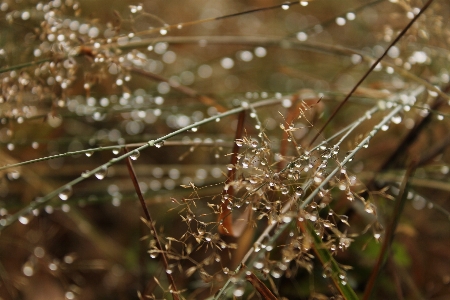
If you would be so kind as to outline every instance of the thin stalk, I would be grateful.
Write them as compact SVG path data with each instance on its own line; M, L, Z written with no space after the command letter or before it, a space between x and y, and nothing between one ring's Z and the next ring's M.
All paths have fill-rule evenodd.
M120 145L106 146L81 150L77 151L72 151L54 155L42 157L35 159L13 164L9 164L2 167L0 167L0 171L21 166L35 163L68 156L73 156L86 153L90 154L95 152L106 151L119 150L125 147L131 148L135 148L140 147L148 143L146 142L144 143L132 143ZM196 142L174 141L166 141L164 146L207 146L211 147L215 146L228 147L232 147L233 144L230 142L223 142L219 141L209 142Z
M339 105L334 111L330 117L328 118L326 122L314 137L310 143L310 147L321 133L346 103L356 90L381 61L385 57L389 51L403 36L416 21L430 5L434 0L429 0L422 8L418 14L414 16L414 17L408 24L391 43L384 52L372 65L369 69L357 83L347 95L346 97Z
M126 158L126 162L129 173L131 179L145 216L147 226L150 228L153 235L155 239L157 248L161 251L161 256L162 260L165 270L168 270L169 268L168 260L165 253L164 254L163 248L158 235L157 230L154 223L150 213L147 207L139 185L139 183L130 157ZM179 300L178 292L175 281L172 275L166 272L165 272L170 283L171 287L171 293L174 300ZM127 148L125 148L125 153L129 152Z
M250 272L250 274L246 275L246 280L250 282L252 285L260 294L265 300L277 300L277 298L266 286L253 272Z
M233 187L229 185L229 189L223 191L223 196L228 194L228 198L222 203L221 208L221 212L219 216L219 223L222 223L219 227L219 232L224 235L234 236L232 225L233 223L231 211L228 207L231 201L229 197L233 197ZM242 111L239 115L235 138L235 141L242 138L245 118L245 111ZM238 163L239 146L235 143L233 147L233 150L230 163L234 166ZM225 185L231 182L235 180L236 170L234 167L228 172L228 174Z

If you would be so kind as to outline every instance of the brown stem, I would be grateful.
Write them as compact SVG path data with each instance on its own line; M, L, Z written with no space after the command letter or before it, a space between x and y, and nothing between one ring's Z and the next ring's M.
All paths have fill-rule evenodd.
M164 253L163 248L160 242L160 240L153 222L149 211L147 207L139 186L138 180L131 160L129 156L126 161L129 174L134 186L136 193L138 197L144 213L147 225L149 226L154 236L158 248L161 252L161 256L165 270L169 269L168 263L168 259ZM176 286L175 281L172 275L166 272L167 278L171 285L171 289L173 290L172 294L174 300L179 300L178 292ZM127 148L125 148L125 152L129 152Z
M277 299L274 294L270 291L264 283L260 281L258 277L251 272L249 273L251 274L247 275L246 276L247 281L249 281L258 292L259 292L263 299L272 300L277 300Z
M229 197L222 203L221 212L219 217L219 221L221 224L219 227L219 232L224 235L233 236L232 221L232 215L231 211L228 207L230 203L230 198L233 194L233 188L228 184L235 180L236 170L234 167L228 172L228 176L225 184L228 186L228 190L223 190L223 196L226 195ZM238 123L236 131L235 140L242 138L245 118L246 111L244 109L239 115L238 119ZM231 158L231 165L235 166L237 163L239 148L235 142Z

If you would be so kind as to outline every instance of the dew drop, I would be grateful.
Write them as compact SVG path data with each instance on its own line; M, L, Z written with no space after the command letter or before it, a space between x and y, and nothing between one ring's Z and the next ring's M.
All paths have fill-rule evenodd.
M373 232L374 238L378 241L381 237L381 236L384 231L384 229L382 225L378 222L376 222L373 226Z
M119 148L114 148L112 151L112 152L114 155L118 155L119 154L121 149Z
M251 145L254 149L255 148L258 146L258 141L254 140L251 141Z
M327 278L332 276L332 272L331 268L327 267L325 267L323 272L322 275L323 278Z
M20 216L18 219L21 224L26 225L29 223L29 219L28 218L24 216Z
M137 150L134 150L130 156L130 159L135 160L137 160L139 158L140 154L141 153Z
M339 17L337 18L336 19L336 24L340 26L342 26L346 24L346 20L344 18L340 17Z
M365 205L365 211L370 214L376 214L376 207L373 203L367 202Z
M279 269L281 268L276 267L270 271L272 272L270 273L272 277L276 278L280 278L282 276L283 272L283 271Z
M243 168L248 168L250 163L250 159L246 157L246 158L243 159L242 164Z
M105 166L103 166L100 170L95 173L95 177L100 180L104 179L107 173L108 168Z
M89 152L85 152L85 154L87 157L91 157L93 155L94 151L87 151Z
M186 218L188 221L192 221L195 217L195 215L191 212L189 211L188 213L187 211Z
M402 117L400 115L396 115L392 117L392 122L395 124L400 124L402 120Z
M26 262L28 263L25 263L22 269L23 274L28 277L33 276L34 272L34 268L31 262Z
M297 187L295 192L297 196L301 196L302 195L304 191L303 191L302 187L299 186Z
M238 147L242 147L244 142L242 139L237 139L235 142Z
M253 248L254 246L254 252L259 252L261 250L261 246L260 243L256 242L255 241Z
M253 265L255 268L260 270L261 269L264 267L264 262L262 260L258 260L256 261L255 261Z
M164 144L164 141L161 141L156 143L153 145L157 148L161 148Z
M70 186L66 186L58 195L60 199L64 201L68 200L71 195L72 195L72 187Z
M200 223L198 225L197 231L198 230L199 235L204 235L206 231L206 226L204 224Z
M236 283L235 283L234 287L233 294L235 297L242 297L244 295L245 291L245 287L244 282L240 281Z

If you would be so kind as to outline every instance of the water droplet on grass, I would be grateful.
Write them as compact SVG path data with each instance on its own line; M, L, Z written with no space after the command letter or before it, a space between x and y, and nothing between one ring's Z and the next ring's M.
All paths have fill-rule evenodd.
M259 270L263 268L264 266L264 262L260 260L258 260L254 262L253 266L257 269Z
M66 186L58 195L60 199L64 201L68 200L71 195L72 195L72 187L70 186Z
M164 144L164 141L161 141L156 143L153 145L157 148L161 148Z
M95 177L100 180L104 179L107 173L108 168L105 166L100 169L100 170L95 173Z
M392 122L395 124L400 124L402 120L402 117L400 115L396 115L392 117Z
M233 294L235 297L242 297L244 295L245 291L245 286L243 281L238 281L240 282L235 283L234 287Z
M141 153L137 150L134 150L132 154L130 155L130 159L135 160L137 160L139 158L140 154Z
M24 216L20 216L18 219L21 224L26 225L29 223L29 219L28 218Z

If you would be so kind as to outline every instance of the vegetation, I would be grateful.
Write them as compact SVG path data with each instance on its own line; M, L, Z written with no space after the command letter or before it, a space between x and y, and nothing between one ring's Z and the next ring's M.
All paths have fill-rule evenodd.
M0 299L445 299L450 295L449 222L450 104L449 87L450 2L439 0L326 0L286 2L274 1L136 1L4 0L0 2L0 163Z

